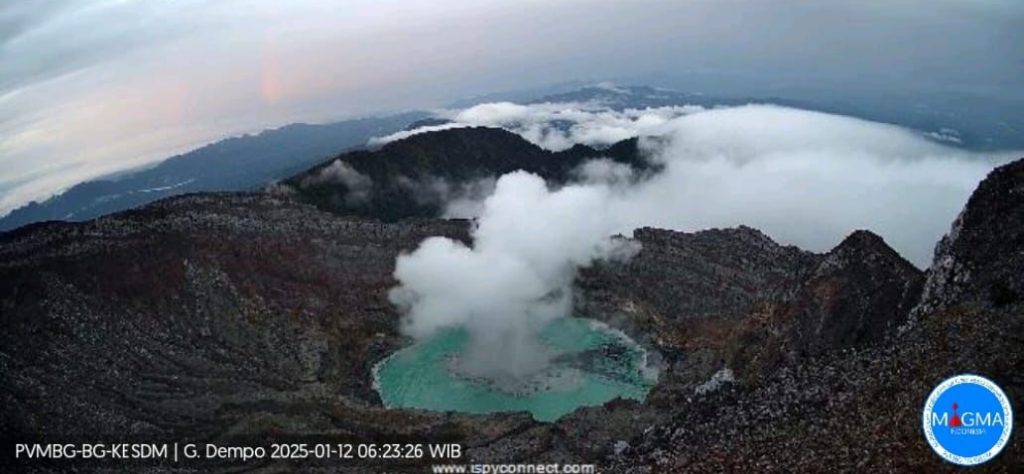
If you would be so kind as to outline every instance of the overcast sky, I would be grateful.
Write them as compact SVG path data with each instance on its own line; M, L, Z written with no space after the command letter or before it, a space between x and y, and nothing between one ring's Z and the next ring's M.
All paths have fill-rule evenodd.
M842 0L822 2L795 0L557 1L393 1L231 0L206 1L10 0L0 3L0 213L94 177L148 163L223 137L297 121L318 122L376 112L438 106L464 96L569 81L714 73L844 88L868 86L900 92L924 91L1021 97L1024 69L1024 2L1017 0Z

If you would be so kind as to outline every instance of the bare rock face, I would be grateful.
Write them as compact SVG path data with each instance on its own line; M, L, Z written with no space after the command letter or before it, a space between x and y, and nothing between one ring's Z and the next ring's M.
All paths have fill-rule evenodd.
M168 433L199 436L278 425L286 432L322 427L336 406L369 406L379 403L370 385L370 366L403 343L397 333L397 316L386 299L395 257L432 234L466 239L467 223L458 221L409 222L399 226L332 216L298 204L262 195L197 195L163 201L139 210L80 224L42 224L0 236L0 299L4 328L0 337L5 434Z
M923 274L889 247L879 236L866 231L856 231L824 256L778 244L756 229L740 228L686 233L644 228L634 232L634 239L642 245L640 253L627 263L603 264L582 272L578 284L581 290L580 312L589 316L609 319L656 347L677 370L669 371L669 378L679 376L684 383L703 381L721 369L748 379L758 379L782 363L835 350L877 344L890 337L905 320L920 294Z
M804 283L790 306L796 320L791 329L790 340L796 352L816 355L839 348L857 347L881 342L903 324L919 297L924 279L923 273L903 258L884 242L881 237L868 231L860 230L853 233L826 255Z
M748 315L752 305L761 300L784 299L791 288L805 277L808 268L820 257L791 246L781 246L759 231L748 227L717 229L693 233L647 228L635 230L633 237L641 246L640 254L624 264L600 265L582 274L578 285L593 298L602 287L612 291L608 296L624 306L632 296L634 305L642 303L648 308L661 314L669 321L732 320L741 319ZM615 294L616 289L629 294Z
M949 471L923 442L917 422L927 392L948 375L968 371L988 375L1002 385L1018 407L1024 404L1024 305L1021 301L1024 236L1023 161L995 170L978 189L939 250L928 280L871 232L857 231L824 255L782 245L747 227L687 233L645 228L633 232L642 249L632 260L589 267L579 274L576 313L617 326L662 356L662 377L645 402L618 401L579 410L553 424L537 423L524 414L477 416L383 409L370 385L372 364L406 343L398 333L398 313L387 301L396 256L433 234L468 240L468 221L425 219L388 223L327 213L291 197L269 194L184 196L81 224L43 223L0 235L0 437L116 434L210 439L237 434L315 433L364 439L397 434L462 442L474 461L596 462L610 472L694 472ZM1014 472L1024 463L1020 436L984 470ZM916 324L905 324L913 307L919 316Z
M505 444L490 446L481 433L525 421L502 424L502 417L469 417L456 428L436 414L381 409L370 383L372 365L402 345L396 310L387 302L395 258L432 234L468 240L467 221L415 220L390 224L331 215L290 199L267 194L237 195L192 195L161 201L145 208L79 224L41 224L0 236L0 303L6 328L0 336L5 435L94 433L99 426L112 433L218 436L231 433L290 432L341 432L368 435L403 429L424 432L443 426L467 440L480 435L474 452L497 459ZM640 228L633 236L643 248L631 262L596 266L579 276L579 314L609 321L667 356L665 377L648 404L628 403L586 410L555 425L538 425L533 431L559 430L616 440L636 434L641 427L628 420L657 420L672 400L686 397L715 372L731 366L740 374L764 377L789 357L773 352L773 364L741 364L747 352L769 357L760 340L775 338L773 348L802 347L797 322L822 317L828 324L805 337L820 341L850 318L858 337L831 339L822 351L856 345L863 339L881 338L906 314L899 305L891 312L872 313L893 295L876 288L914 275L879 239L854 240L825 256L779 245L755 229L743 227L692 233ZM607 445L581 442L540 449L509 433L508 442L537 456L550 450L589 457L600 455ZM843 279L832 297L843 304L824 304L810 297L820 280ZM617 424L592 423L589 417L600 410ZM764 317L776 318L777 326L766 325Z
M915 311L915 315L922 315L960 303L972 303L999 306L1015 303L1024 298L1024 160L1019 160L993 170L972 195L965 208L953 224L950 231L936 246L934 262L930 270L920 305Z
M754 383L723 384L681 400L668 415L628 442L628 449L607 454L613 471L635 473L662 472L820 472L825 471L958 472L958 467L942 462L923 440L919 426L920 411L929 392L944 379L959 373L978 373L997 381L1017 407L1024 403L1024 303L1018 298L1024 266L1024 212L1024 159L993 171L976 191L953 226L952 232L940 243L919 303L913 308L916 324L907 324L874 344L859 345L856 341L900 321L902 311L914 303L913 288L921 279L903 260L885 250L874 235L857 232L823 258L796 300L804 321L786 342L808 344L808 356L786 362ZM1024 464L1024 441L1015 436L1001 455L977 469L981 472L1018 472ZM847 289L845 296L830 295L831 305L813 301L819 282L839 277ZM844 331L815 331L814 321L830 321L848 329ZM826 352L812 339L816 334L842 347ZM864 291L880 292L874 302L863 299ZM1019 433L1024 424L1017 416L1013 428Z

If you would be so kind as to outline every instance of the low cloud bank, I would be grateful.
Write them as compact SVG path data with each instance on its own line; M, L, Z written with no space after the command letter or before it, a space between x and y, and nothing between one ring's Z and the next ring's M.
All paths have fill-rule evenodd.
M449 129L478 126L503 128L518 134L530 142L549 150L556 151L567 149L576 144L604 147L625 139L658 132L671 119L705 110L699 106L672 106L643 109L612 110L598 103L550 103L523 105L506 102L480 104L463 110L438 112L440 116L452 121L446 124L425 126L371 139L370 146L379 146L417 134Z
M652 159L662 162L666 169L649 181L623 189L625 197L615 200L607 212L622 221L620 231L646 225L689 231L713 227L728 227L743 224L761 229L779 241L816 251L826 251L855 229L869 229L883 236L896 250L921 268L929 266L935 242L943 235L980 180L997 164L1015 158L1015 154L981 155L939 145L903 128L832 115L771 106L747 106L712 110L679 118L665 125L664 138L644 140Z
M391 297L406 313L404 332L418 338L428 337L441 327L464 326L471 332L473 372L492 376L515 377L542 367L548 359L536 336L548 321L570 314L572 281L577 269L599 259L630 254L621 242L609 237L644 225L688 231L745 224L761 229L779 241L823 252L854 230L864 228L878 233L917 266L927 267L935 243L947 229L979 181L995 165L1015 155L981 155L943 146L903 128L832 115L765 105L684 111L633 111L618 117L611 111L558 111L554 104L531 106L492 104L458 113L459 120L510 128L537 143L558 144L627 138L626 132L642 136L640 144L649 159L663 165L662 171L652 176L634 176L631 169L599 157L578 169L577 182L552 190L537 176L519 172L500 177L493 194L481 202L471 248L444 238L428 239L414 252L399 258L395 275L400 284ZM571 125L543 122L554 117L571 117ZM625 126L610 132L613 122Z
M945 231L979 181L993 166L1021 156L1024 152L976 153L942 145L913 130L841 116L769 105L753 105L708 109L686 106L614 111L595 104L533 104L491 103L443 113L454 122L410 131L378 139L379 143L433 130L471 126L490 126L508 129L543 147L557 151L579 143L600 147L639 135L649 159L666 165L663 172L641 184L623 177L624 170L601 170L612 163L589 164L586 173L615 172L622 196L606 212L621 223L617 230L626 233L639 226L648 225L687 231L744 224L757 227L782 242L817 251L827 250L853 230L865 228L880 234L903 255L920 267L929 266L933 245ZM466 216L466 209L481 208L462 199L455 215Z

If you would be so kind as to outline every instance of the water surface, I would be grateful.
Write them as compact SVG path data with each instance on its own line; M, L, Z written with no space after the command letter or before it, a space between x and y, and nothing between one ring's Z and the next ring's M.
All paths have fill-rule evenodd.
M470 335L463 329L450 329L396 352L376 366L375 383L385 406L418 408L439 411L458 411L477 414L510 411L529 411L536 420L553 421L583 406L600 405L616 398L642 400L656 381L656 371L647 367L645 350L621 333L595 321L579 318L563 318L553 322L542 331L542 340L556 354L550 368L524 381L516 388L500 387L488 381L459 374L455 368Z

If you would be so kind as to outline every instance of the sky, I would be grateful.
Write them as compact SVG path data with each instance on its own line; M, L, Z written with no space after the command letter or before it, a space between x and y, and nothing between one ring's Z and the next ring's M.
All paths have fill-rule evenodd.
M29 201L44 198L82 181L151 163L221 138L298 121L316 122L398 110L437 107L460 98L497 91L530 88L564 81L704 76L741 78L737 83L821 87L840 93L853 89L894 93L931 92L1021 98L1024 60L1024 3L1016 0L842 0L810 3L802 0L566 1L515 0L430 2L414 0L332 2L305 0L148 1L144 0L13 0L0 3L0 215Z

